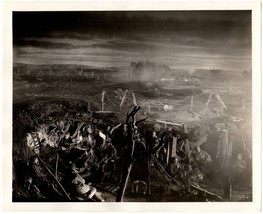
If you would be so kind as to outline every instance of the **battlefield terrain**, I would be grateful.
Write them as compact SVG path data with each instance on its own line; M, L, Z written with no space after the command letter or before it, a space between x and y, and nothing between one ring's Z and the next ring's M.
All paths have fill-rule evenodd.
M125 123L127 115L135 106L141 107L136 116L136 120L147 119L138 126L138 130L143 134L146 127L152 127L159 137L164 129L171 128L186 127L183 131L188 134L188 139L191 151L198 145L211 155L215 170L211 171L209 167L202 170L202 179L196 179L190 184L216 195L217 200L212 197L205 199L203 195L199 197L200 192L192 188L187 194L181 187L187 184L180 185L160 172L169 164L155 161L151 162L147 169L150 173L150 182L151 192L135 195L132 181L143 180L147 183L147 176L143 176L145 170L139 162L135 164L131 173L124 196L124 201L156 201L160 202L171 201L217 201L218 197L225 201L252 201L252 171L251 167L252 157L252 88L251 71L230 71L207 69L188 70L184 69L169 69L164 66L160 67L152 65L145 65L135 68L131 65L128 69L114 68L109 67L103 68L79 65L44 65L14 64L13 71L13 201L68 201L58 187L58 197L54 197L54 193L45 193L40 188L33 190L26 185L28 164L33 154L32 150L28 145L30 134L65 120L75 123L91 124L105 134L105 127L109 126L113 127ZM113 174L108 180L96 180L96 174L90 179L105 201L115 201L119 184ZM228 147L227 158L228 163L224 168L217 161L221 132L227 130L227 143ZM227 177L231 177L231 184L226 182L225 178L231 164L235 162L238 153L242 154L247 166L242 172L235 172L235 167ZM58 170L63 174L62 166L58 163ZM49 165L55 168L55 164L51 161ZM136 178L136 174L141 174L141 178ZM118 168L114 170L118 175ZM80 201L79 197L73 200ZM180 177L179 182L184 183ZM178 152L177 148L173 154ZM65 187L66 192L70 191Z

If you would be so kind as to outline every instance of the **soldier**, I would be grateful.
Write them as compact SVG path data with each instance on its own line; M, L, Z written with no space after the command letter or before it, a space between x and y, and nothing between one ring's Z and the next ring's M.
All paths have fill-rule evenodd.
M52 162L52 161L55 157L55 152L56 154L55 148L53 148L47 143L46 139L42 139L41 141L40 148L40 157L41 157L46 161L50 163Z
M166 166L166 170L171 176L175 177L179 175L180 175L181 165L179 162L179 159L176 157L172 157L174 158L171 158L169 162L167 168Z
M84 197L90 199L94 199L102 202L105 201L97 191L96 188L91 186L91 183L86 184L85 181L85 179L81 176L79 175L78 171L75 166L75 164L71 164L71 174L72 178L71 182L72 186L72 194L77 197Z
M195 149L192 154L193 155L193 159L198 163L201 163L199 162L204 163L210 162L212 161L211 157L205 150L201 150L200 146L196 146Z
M247 163L246 162L243 158L243 155L240 153L238 153L236 159L232 165L233 171L232 169L232 174L233 182L236 186L237 185L241 183L242 183L243 186L244 184L244 177L249 175L246 174L245 176L245 171L247 167Z
M53 195L55 194L54 193L58 196L63 196L59 191L53 181L53 178L52 178L45 173L39 162L39 160L37 156L32 156L34 157L31 157L29 165L29 177L28 177L32 186L36 188L34 189L39 189L38 191L45 193L53 197L57 197Z
M66 150L66 149L71 147L72 143L73 143L71 137L70 138L70 134L71 133L67 132L64 137L65 138L62 138L59 144L62 148L62 150Z

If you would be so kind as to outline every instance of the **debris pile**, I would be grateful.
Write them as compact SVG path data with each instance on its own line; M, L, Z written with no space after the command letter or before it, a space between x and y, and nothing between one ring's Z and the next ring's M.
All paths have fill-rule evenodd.
M192 128L188 130L185 125L169 123L147 121L147 118L135 120L135 115L141 108L135 107L126 118L126 122L117 118L111 120L105 117L106 112L93 112L83 104L77 103L69 105L65 103L55 103L46 105L34 104L14 110L14 141L13 152L14 158L13 201L116 201L123 201L123 197L142 197L149 201L164 200L189 201L220 201L231 198L231 194L227 194L223 197L210 192L200 186L220 178L219 185L233 185L239 182L235 179L249 176L251 172L251 159L250 148L246 147L247 143L243 141L242 148L236 149L235 146L241 144L233 142L239 140L232 138L228 141L228 132L218 132L220 135L215 144L210 146L217 146L216 155L209 151L209 146L206 150L199 148L208 143L209 137L203 139L203 135L207 136L207 131L199 127ZM111 197L104 193L109 192ZM100 118L94 116L104 115ZM153 198L158 195L159 199Z

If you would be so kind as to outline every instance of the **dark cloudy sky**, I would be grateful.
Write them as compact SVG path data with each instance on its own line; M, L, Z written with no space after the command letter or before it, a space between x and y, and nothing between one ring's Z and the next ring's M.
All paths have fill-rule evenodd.
M129 66L130 61L147 60L173 67L178 67L192 69L196 68L217 67L234 70L243 70L251 68L251 11L166 11L152 12L148 11L132 12L86 12L13 12L13 28L14 62L37 64L83 64L95 66L118 66L122 67Z

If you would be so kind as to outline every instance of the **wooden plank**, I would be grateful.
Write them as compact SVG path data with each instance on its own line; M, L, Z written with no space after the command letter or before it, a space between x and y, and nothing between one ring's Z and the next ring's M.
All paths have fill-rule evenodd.
M182 127L182 124L170 122L159 120L154 120L155 122L164 124L169 125L177 126Z

